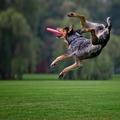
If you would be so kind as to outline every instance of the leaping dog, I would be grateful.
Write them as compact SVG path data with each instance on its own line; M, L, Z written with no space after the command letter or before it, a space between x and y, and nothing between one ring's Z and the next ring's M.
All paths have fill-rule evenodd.
M74 57L73 58L75 59L75 63L69 66L62 70L63 71L59 74L59 78L65 77L63 76L71 70L80 67L81 64L80 61L86 59L95 57L99 55L104 47L105 47L107 43L110 38L110 34L112 26L111 23L110 17L109 16L106 20L106 25L98 23L91 22L86 20L85 16L81 15L77 13L72 12L68 14L68 18L69 17L79 18L81 23L81 26L82 28L78 30L74 30L72 26L68 27L57 29L63 33L60 37L60 35L57 37L62 38L63 38L65 43L67 44L68 48L67 53L64 54L56 58L51 64L51 66L55 66L59 61L62 61L68 58ZM83 34L85 32L90 32L91 34L91 39L88 39L82 36L82 32Z

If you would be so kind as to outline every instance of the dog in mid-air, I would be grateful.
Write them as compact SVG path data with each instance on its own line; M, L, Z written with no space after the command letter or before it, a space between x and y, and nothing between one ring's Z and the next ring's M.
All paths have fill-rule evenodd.
M107 43L110 38L110 34L112 26L110 17L107 17L105 26L104 24L103 24L91 22L86 20L85 16L81 15L77 13L72 12L68 14L68 18L69 17L79 18L81 23L81 29L75 30L74 30L72 26L61 28L57 29L63 33L60 37L60 34L58 37L63 39L67 46L67 52L64 54L56 58L51 64L52 67L56 65L57 63L66 59L69 58L73 57L75 61L75 63L69 66L62 70L63 71L59 74L59 78L63 78L65 74L69 72L71 70L80 67L81 63L80 63L82 60L95 57L99 55L104 47L105 47ZM82 36L83 32L84 34L86 32L90 32L91 35L91 39L88 39Z

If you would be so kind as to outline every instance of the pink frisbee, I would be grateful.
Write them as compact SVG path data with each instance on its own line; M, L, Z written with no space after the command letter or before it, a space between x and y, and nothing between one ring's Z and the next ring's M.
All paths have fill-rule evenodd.
M50 32L57 36L61 36L63 33L55 29L51 28L49 28L45 29L49 32Z

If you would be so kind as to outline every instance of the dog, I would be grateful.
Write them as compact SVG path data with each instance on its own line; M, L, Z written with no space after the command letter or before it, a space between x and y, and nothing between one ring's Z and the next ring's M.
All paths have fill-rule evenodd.
M56 58L51 64L52 68L53 67L59 62L69 58L73 57L75 61L75 63L67 67L60 72L59 77L59 78L63 78L65 75L66 74L73 69L78 68L81 66L81 62L82 60L92 58L98 56L101 52L102 50L106 45L110 38L110 34L112 26L111 20L109 16L106 20L106 25L98 23L91 22L86 20L85 16L81 15L77 13L72 12L68 14L68 18L69 17L79 18L81 23L81 28L77 30L73 29L73 27L71 26L57 29L63 33L63 35L57 37L62 38L66 44L67 48L67 52L64 54ZM82 34L86 32L90 32L91 35L91 39L89 39L85 38Z

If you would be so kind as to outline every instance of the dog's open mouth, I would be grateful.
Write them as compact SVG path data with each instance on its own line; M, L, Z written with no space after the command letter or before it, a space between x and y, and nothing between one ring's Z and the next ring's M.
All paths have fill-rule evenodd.
M54 34L57 35L55 36L59 38L63 36L61 32L60 34Z
M57 35L55 36L59 38L63 36L63 32L62 32L58 30L57 29L58 32L53 34Z

